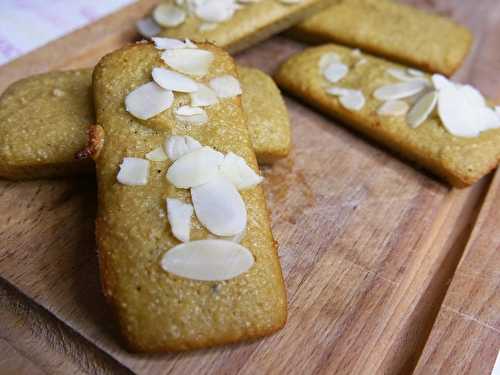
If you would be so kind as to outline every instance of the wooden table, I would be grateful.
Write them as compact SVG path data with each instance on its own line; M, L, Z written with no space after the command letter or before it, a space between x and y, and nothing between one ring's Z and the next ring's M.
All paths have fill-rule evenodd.
M287 284L289 300L289 321L284 330L265 340L192 353L148 356L129 353L122 349L111 318L99 289L94 237L95 183L93 177L16 183L0 180L0 374L136 373L147 374L313 374L409 374L415 369L415 374L490 374L500 345L500 230L500 171L494 178L487 176L470 189L454 190L370 142L291 98L287 98L296 143L291 157L265 169L265 185ZM157 0L144 0L0 68L0 91L13 80L41 71L94 65L103 54L135 39L133 21L145 15ZM500 32L500 4L497 0L467 1L459 0L425 1L407 1L442 12L469 26L475 32L476 44L469 59L456 78L474 84L493 99L500 99L500 54L497 43ZM238 62L272 71L289 56L305 46L279 35L237 56Z

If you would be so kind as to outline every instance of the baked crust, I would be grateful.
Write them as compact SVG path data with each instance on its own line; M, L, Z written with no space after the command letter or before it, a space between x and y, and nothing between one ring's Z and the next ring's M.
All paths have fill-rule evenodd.
M238 69L240 80L243 88L242 103L248 126L253 147L259 163L264 164L272 163L288 155L292 147L291 138L291 129L286 106L279 90L272 78L263 72L257 69L243 67L239 66Z
M142 44L126 47L103 58L94 71L94 95L96 103L97 122L104 130L104 143L96 162L98 186L98 210L96 229L103 291L114 310L123 335L131 350L145 352L180 351L219 345L262 337L280 329L286 322L286 296L277 252L271 232L268 213L263 192L260 186L240 192L248 210L248 226L242 244L254 254L256 262L248 272L234 279L223 282L200 282L177 277L161 269L160 260L165 251L179 243L172 235L164 215L165 197L175 197L189 201L188 191L172 187L164 176L171 161L152 164L147 186L124 186L115 181L122 157L141 157L164 142L165 138L173 134L190 135L201 142L223 152L232 151L243 157L252 168L257 169L256 159L250 141L239 97L225 100L217 105L206 108L211 122L201 127L189 127L175 122L170 109L147 121L136 120L124 110L124 97L135 87L148 81L153 67L162 65L158 51L151 45ZM216 55L211 69L205 79L224 74L237 75L236 68L230 56L218 48L206 44L199 47L211 50ZM194 218L190 240L207 238L208 233ZM177 94L173 108L186 100L185 94Z
M354 48L359 48L367 52L431 72L437 72L450 76L461 66L471 47L473 40L471 32L466 28L447 18L422 11L414 7L390 0L341 0L339 4L334 5L323 11L309 18L291 29L290 36L309 42L322 43L336 42Z
M339 0L303 0L296 4L285 5L276 0L262 0L256 3L248 4L242 9L236 12L230 20L220 23L215 29L202 32L199 29L203 22L197 18L188 16L185 22L179 26L172 28L163 28L159 36L183 39L188 38L198 41L209 41L233 53L240 51L286 29L291 26L324 9ZM174 4L175 0L165 1Z
M93 168L91 161L76 161L73 157L85 144L88 125L94 121L94 114L90 86L91 70L78 70L69 72L53 72L23 79L11 85L0 97L0 176L5 178L20 179L42 178L75 175L92 172Z
M383 85L396 82L385 72L389 68L406 68L397 64L367 55L363 56L368 62L351 69L349 73L337 86L362 90L367 101L363 109L358 112L348 110L341 106L338 98L326 93L325 88L329 85L323 78L318 66L319 59L324 53L333 52L338 54L346 64L353 66L356 61L351 49L332 44L308 49L294 56L281 66L275 77L279 86L315 107L341 121L347 125L388 147L406 159L413 160L427 169L456 187L466 187L496 168L500 159L500 129L489 130L474 138L461 138L448 133L438 121L433 119L428 120L415 130L407 125L404 117L382 117L376 113L382 103L374 99L372 95L375 89Z
M95 172L91 158L98 149L98 128L87 127L95 121L91 91L92 69L76 70L75 71L57 72L32 76L17 82L10 86L0 98L0 176L12 179L27 179L75 175ZM243 89L242 99L254 146L259 162L268 163L287 156L291 146L288 115L279 91L270 77L256 69L243 68L239 71ZM65 94L61 96L54 95L55 90L59 90ZM269 113L263 114L263 107L270 109Z

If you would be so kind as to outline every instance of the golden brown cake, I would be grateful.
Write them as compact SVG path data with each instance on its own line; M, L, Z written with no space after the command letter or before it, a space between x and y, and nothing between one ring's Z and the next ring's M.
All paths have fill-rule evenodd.
M253 147L259 163L271 163L288 155L291 149L291 132L287 109L280 92L272 78L261 71L257 69L239 67L238 71L243 88L242 103L247 120L247 124L249 129Z
M95 69L93 81L97 123L103 130L103 146L95 160L99 192L96 230L103 290L115 312L119 325L129 347L135 351L147 352L178 351L208 347L261 337L272 333L284 326L286 319L286 296L277 252L270 228L269 217L262 188L257 186L240 191L249 218L240 244L248 249L255 260L252 267L238 276L225 281L198 281L167 272L163 267L165 256L174 251L173 247L180 243L173 234L174 227L165 214L165 198L180 199L186 205L193 204L196 212L191 229L187 233L190 242L213 237L202 223L193 195L195 191L175 187L171 177L172 170L183 157L172 164L171 159L150 163L149 176L140 186L129 186L124 176L125 158L133 157L141 159L173 136L189 136L201 144L223 153L234 152L251 168L253 175L258 168L250 140L239 96L227 97L216 104L205 108L208 121L202 125L187 123L179 119L181 106L188 101L187 94L175 93L172 106L154 117L138 113L137 107L144 104L141 96L143 85L150 81L153 67L165 66L157 49L147 44L137 44L117 51L103 58ZM237 76L236 67L231 57L225 52L209 44L200 44L199 49L210 52L214 58L206 75L193 78L204 83L225 75ZM206 168L200 168L195 176L206 173ZM136 116L142 116L147 119L140 120ZM154 103L166 104L163 100Z
M0 97L0 176L14 179L39 178L74 175L93 171L92 161L75 161L74 155L86 142L88 125L94 123L94 114L90 84L92 75L92 70L79 70L68 72L55 72L31 77L12 84Z
M275 77L279 86L315 107L392 149L405 158L415 161L457 187L463 187L473 183L496 167L500 158L500 114L495 118L494 109L484 109L488 116L493 116L494 128L465 136L458 136L449 132L433 109L410 127L412 107L427 93L434 93L430 77L422 73L382 59L361 54L357 51L332 44L308 49L294 56L281 66ZM389 94L394 95L395 89L414 90L416 95L398 100L392 100L390 104L375 98ZM444 76L432 76L433 82L450 85L453 94L457 89L454 84L446 83ZM459 88L476 98L478 93L469 86ZM447 99L441 103L440 97L439 111L444 110L449 117L450 109L446 108ZM459 105L451 106L451 116L463 108Z
M392 60L398 61L427 71L440 73L450 76L461 66L471 46L473 38L469 30L447 18L425 12L414 7L390 0L341 0L339 3L309 18L292 29L290 34L305 41L321 43L334 42L355 48L359 48L367 52Z
M263 40L314 14L332 4L338 0L302 0L295 3L286 4L286 1L276 0L262 0L258 2L243 4L239 4L242 8L235 11L230 10L237 2L230 0L218 0L211 3L228 3L227 7L205 11L206 7L201 10L188 5L194 1L185 1L186 6L176 7L177 11L186 16L182 22L182 16L176 21L174 17L172 24L167 21L166 25L177 25L172 27L163 27L158 36L177 38L189 38L200 41L209 41L233 53L242 50ZM175 0L168 0L161 3L165 5L174 6ZM156 16L161 23L162 16ZM216 23L209 20L222 20Z
M74 155L84 148L87 142L87 130L89 125L95 123L91 91L91 69L47 73L26 78L11 85L0 98L0 176L12 179L43 178L93 173L93 163L88 160L77 160ZM268 163L288 155L291 145L288 115L279 91L270 77L257 69L241 68L239 72L243 88L243 104L251 134L252 141L259 162Z

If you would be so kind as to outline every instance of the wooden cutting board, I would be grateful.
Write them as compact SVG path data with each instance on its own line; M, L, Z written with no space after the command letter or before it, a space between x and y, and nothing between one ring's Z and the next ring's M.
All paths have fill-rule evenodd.
M289 158L264 169L266 190L287 285L289 301L289 320L285 329L271 337L255 342L184 354L136 355L122 349L114 325L99 288L93 223L95 212L95 182L92 177L30 182L0 181L0 307L3 314L0 320L0 348L26 362L27 373L35 373L32 367L47 373L99 373L190 374L337 373L341 374L408 373L416 366L422 350L428 358L426 343L432 329L429 343L434 349L451 343L451 335L434 335L433 325L454 272L473 229L472 241L481 233L485 233L485 243L499 237L495 221L488 216L500 186L488 176L470 189L454 190L399 159L390 153L291 98L286 99L292 122L295 147ZM0 91L13 80L40 71L91 66L104 54L134 39L133 22L148 12L155 0L145 0L0 68ZM494 30L499 31L500 4L494 0L484 0L479 4L448 0L432 5L423 0L412 3L426 4L459 20L473 29L477 40L471 56L457 77L473 84L495 99L500 97L500 66L500 60ZM305 46L283 37L275 37L237 56L238 62L273 72L280 63ZM417 367L427 374L438 368L444 373L458 361L475 374L471 356L452 356L426 368L420 361ZM479 286L473 290L474 300L484 304L491 290ZM493 353L477 347L483 361L494 362ZM491 270L499 269L500 259L492 255L489 259ZM462 337L465 343L475 339L479 331L470 330L470 337ZM489 189L484 211L478 214ZM493 311L498 319L500 309L497 303Z

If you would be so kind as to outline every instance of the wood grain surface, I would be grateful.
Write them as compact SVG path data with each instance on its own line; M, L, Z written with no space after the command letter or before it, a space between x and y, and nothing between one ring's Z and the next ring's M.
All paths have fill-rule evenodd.
M500 233L498 226L500 219L500 172L492 184L463 258L454 276L431 332L422 355L419 360L415 374L424 374L445 372L449 374L490 374L500 349Z
M262 374L267 373L314 374L408 374L416 367L423 374L455 372L475 374L492 366L499 346L498 338L500 309L497 292L499 256L498 249L499 176L492 185L490 175L468 190L453 190L363 138L290 98L286 98L293 126L295 147L291 157L263 170L266 177L265 185L289 295L289 320L285 329L270 338L250 343L190 353L147 356L128 353L122 347L113 322L99 288L93 223L95 212L95 181L91 178L67 179L16 183L0 180L0 284L8 293L1 299L0 350L10 354L6 367L29 373L100 373L131 372L146 374ZM146 0L98 22L96 27L88 27L0 68L0 90L13 80L40 71L93 65L105 53L134 38L131 22L146 13L155 1ZM496 0L483 0L479 3L457 0L421 1L411 3L439 10L472 28L477 39L473 52L457 78L474 84L493 98L500 98L500 58L494 34L499 29L500 5ZM273 72L282 61L305 46L283 37L275 37L237 56L238 62ZM19 315L42 319L36 335L30 329L31 323L14 324ZM474 227L465 258L449 290L448 286ZM22 302L29 307L25 316L15 308ZM36 350L45 344L50 350ZM55 330L65 337L50 334Z

